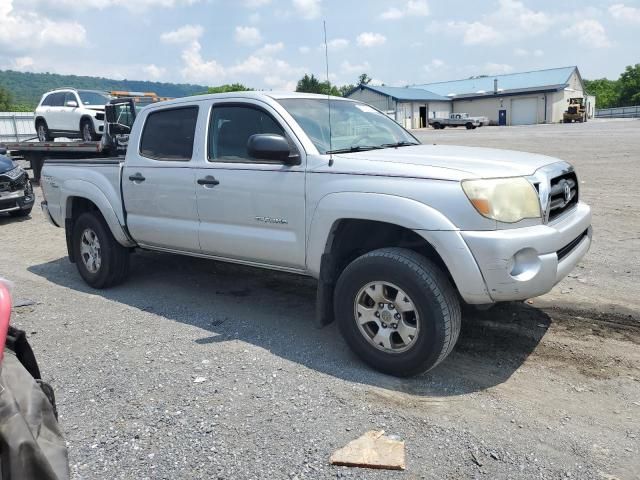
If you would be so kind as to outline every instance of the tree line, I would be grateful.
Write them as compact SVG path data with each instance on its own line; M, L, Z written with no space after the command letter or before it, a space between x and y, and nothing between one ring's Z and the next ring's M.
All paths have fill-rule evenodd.
M640 64L627 66L627 67L617 80L610 80L605 78L593 80L584 80L587 93L596 96L596 108L607 108L640 105Z

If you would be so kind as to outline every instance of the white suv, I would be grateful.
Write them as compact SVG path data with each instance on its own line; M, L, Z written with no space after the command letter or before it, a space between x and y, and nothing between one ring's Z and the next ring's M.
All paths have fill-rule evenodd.
M70 138L79 137L84 141L95 141L100 139L104 128L104 106L110 100L110 96L104 92L89 90L81 90L70 88L62 88L45 93L35 111L35 126L39 141L50 141L57 137L66 137Z

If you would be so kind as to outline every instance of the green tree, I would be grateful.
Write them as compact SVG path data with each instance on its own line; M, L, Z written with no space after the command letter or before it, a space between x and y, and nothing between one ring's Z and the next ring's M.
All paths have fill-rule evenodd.
M252 91L253 89L246 86L240 83L234 83L232 84L226 84L218 86L212 87L208 87L208 88L206 93L210 94L221 93L233 92L242 91Z
M632 66L627 66L625 70L621 75L618 81L619 106L625 106L640 105L640 63Z
M0 111L10 111L11 109L12 100L10 92L4 88L0 87Z
M586 91L588 94L596 96L596 108L609 108L617 106L619 101L618 82L614 80L610 80L605 78L592 80L584 80Z
M358 78L358 85L368 85L371 81L372 79L366 73L362 73Z
M348 85L343 85L339 87L339 89L340 95L344 97L349 93L356 88L356 86L352 84L346 84Z
M297 82L296 91L299 92L312 93L329 95L340 96L341 94L339 89L328 81L321 82L312 74L306 74Z

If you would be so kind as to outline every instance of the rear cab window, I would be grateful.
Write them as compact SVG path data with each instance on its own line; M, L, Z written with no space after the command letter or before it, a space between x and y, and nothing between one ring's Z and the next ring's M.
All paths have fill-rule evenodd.
M152 159L162 161L188 161L192 160L193 149L198 113L198 106L189 106L163 109L152 112L147 116L140 142L140 155Z

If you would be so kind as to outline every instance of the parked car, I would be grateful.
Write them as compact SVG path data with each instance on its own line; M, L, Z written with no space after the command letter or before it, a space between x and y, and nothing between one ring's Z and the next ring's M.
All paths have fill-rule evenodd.
M20 217L29 215L33 207L35 198L30 180L27 172L13 162L13 160L5 156L0 153L0 213L8 213L12 216Z
M84 141L96 141L100 139L104 128L104 107L111 97L105 92L89 90L82 90L70 88L63 88L48 92L42 96L41 100L35 111L35 128L40 142L52 141L55 137L80 138Z
M349 346L370 365L391 375L408 376L433 368L453 350L461 327L460 299L471 305L520 300L544 294L571 271L590 248L592 231L590 207L579 201L579 183L572 165L555 158L521 152L442 145L424 145L385 114L366 104L347 99L300 93L239 92L186 98L148 105L135 117L125 158L47 161L43 169L43 212L55 226L65 226L68 255L87 284L100 289L122 282L128 274L130 252L136 248L191 255L310 276L318 279L317 324L324 324L336 319Z
M429 120L429 124L435 129L443 129L448 126L453 127L464 126L468 129L474 129L483 125L482 121L478 118L474 117L470 117L468 113L452 113L447 117L438 117Z

